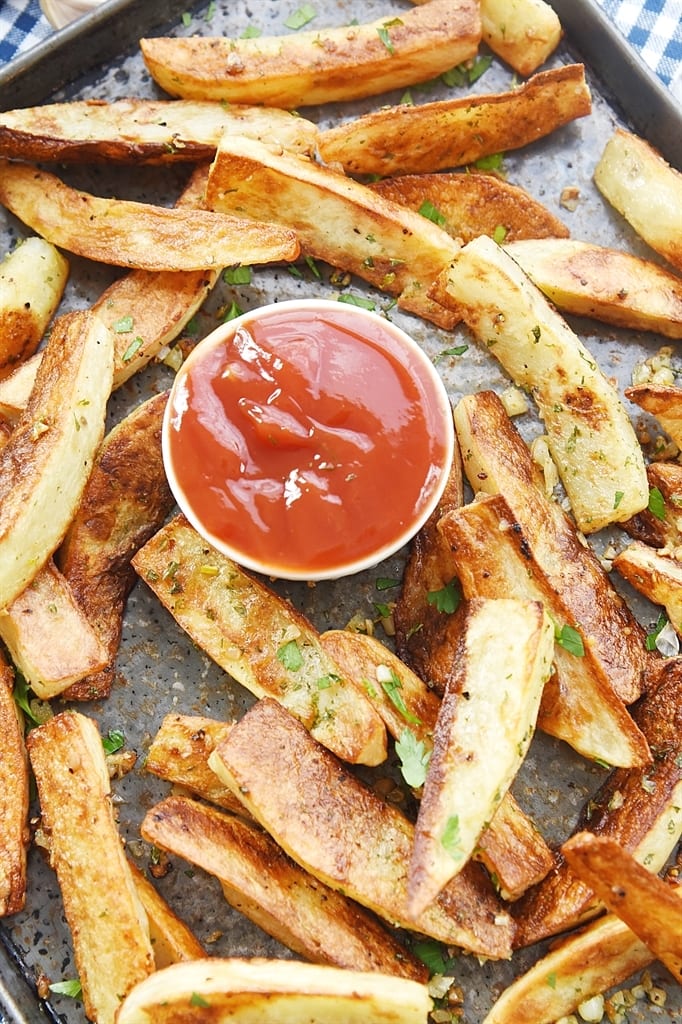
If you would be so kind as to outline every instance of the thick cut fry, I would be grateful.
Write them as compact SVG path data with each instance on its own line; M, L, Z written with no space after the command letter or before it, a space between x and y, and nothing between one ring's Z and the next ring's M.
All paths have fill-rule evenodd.
M140 826L143 837L158 847L180 856L218 878L229 903L293 951L311 961L352 970L370 970L425 981L428 975L426 968L410 955L402 945L368 913L341 894L321 883L291 861L270 837L254 825L184 797L171 797L151 809Z
M57 555L58 564L78 604L93 626L105 653L104 662L98 671L82 675L63 695L69 699L92 699L106 697L111 690L115 661L120 641L126 599L138 577L131 565L132 556L161 526L175 504L166 480L161 451L161 426L168 393L160 393L138 406L106 436L96 456L93 468L76 513Z
M56 323L46 348L30 400L0 456L0 610L4 610L24 590L60 543L77 506L91 469L95 451L103 436L106 407L111 388L113 356L112 334L95 315L87 313L72 313L60 318Z
M554 866L556 858L531 818L518 805L511 792L507 792L500 804L492 821L480 836L474 858L486 867L490 875L495 877L498 890L503 899L509 902L519 899L530 887L539 883Z
M645 411L655 417L663 428L681 451L682 449L682 388L666 385L650 383L633 386L625 389L626 397L637 404Z
M0 651L0 743L3 751L0 760L0 917L17 913L24 908L26 891L26 853L29 840L28 822L29 788L28 766L22 726L13 697L14 673Z
M49 560L25 590L0 615L0 634L15 664L37 696L45 701L61 694L84 677L103 668L107 660L107 652L93 627L78 603L68 582Z
M616 210L621 213L643 239L678 269L682 269L682 230L679 217L674 215L682 209L682 174L669 165L649 143L635 135L618 128L607 143L595 169L594 180L601 193Z
M89 1018L101 1024L113 1024L120 1003L135 984L153 972L154 964L146 917L135 888L113 817L108 773L101 739L95 722L78 713L66 712L54 717L28 735L27 745L40 799L43 826L50 838L50 859L60 885L66 918L72 935L76 965L83 992L84 1007Z
M564 740L585 756L613 765L629 766L649 763L651 755L646 741L603 671L595 662L581 638L578 623L543 571L534 553L534 537L525 533L502 495L492 495L448 514L440 521L440 528L451 547L465 597L496 597L502 594L528 600L541 600L554 620L561 641L567 635L583 648L575 651L569 642L556 644L555 673L545 685L537 727Z
M340 164L347 173L389 175L426 173L472 164L484 156L527 146L567 123L590 113L591 100L582 65L569 65L557 69L538 73L521 86L508 92L466 97L423 104L386 107L320 132L318 146L321 158L327 162Z
M592 550L581 542L574 525L558 503L545 496L539 468L496 394L489 390L465 397L456 405L454 417L466 475L474 491L502 494L530 542L535 560L564 606L564 618L578 624L590 660L606 684L628 705L641 695L647 660L644 631L614 587Z
M193 640L227 672L259 697L268 694L280 701L309 728L315 737L345 760L375 765L386 758L386 737L383 723L371 705L348 680L344 680L338 666L326 655L311 624L288 603L207 544L181 515L157 533L133 558L134 567Z
M465 246L439 281L434 296L454 308L480 341L501 364L518 386L528 390L534 398L548 434L548 444L568 496L579 530L591 533L613 522L622 522L648 505L648 489L643 455L631 423L617 393L584 345L515 263L497 244L484 235Z
M209 1020L214 1024L253 1024L270 1020L317 1024L425 1024L432 1005L426 986L414 981L370 972L347 971L336 968L293 961L267 960L256 958L245 960L212 958L168 967L137 986L124 1002L117 1018L117 1024L204 1024Z
M665 548L679 557L677 550L682 548L682 466L678 463L656 462L647 466L647 477L650 491L658 491L662 499L662 516L659 508L656 515L648 508L621 525L633 539L638 540L655 548Z
M672 888L641 865L614 840L585 832L572 836L562 847L562 852L575 873L592 887L606 907L624 921L628 926L668 968L678 982L682 982L682 905Z
M13 250L0 265L0 378L7 376L15 367L35 352L61 299L69 272L68 262L56 248L42 238L32 237L26 239Z
M369 188L327 168L289 154L279 154L253 140L233 138L223 140L211 170L207 192L207 205L212 209L244 216L265 216L294 229L304 252L343 270L356 274L374 286L398 297L399 306L446 327L455 322L449 311L427 297L426 292L459 248L459 244L433 222L373 193Z
M187 925L177 917L155 887L132 861L128 859L128 864L137 894L146 914L154 957L155 968L160 969L174 963L204 958L206 954L202 946Z
M434 0L422 8L402 13L400 18L384 17L368 24L317 29L281 37L237 38L150 38L140 40L141 53L154 80L171 95L287 108L361 98L429 79L476 55L481 32L478 4L470 0Z
M507 236L504 247L539 289L562 311L575 315L592 317L603 322L634 329L653 331L675 339L682 339L682 282L680 278L653 263L620 251L572 239L558 238L512 240Z
M583 809L576 831L588 830L596 835L605 835L615 840L651 871L657 872L663 868L682 831L682 659L661 660L660 678L635 709L634 717L656 755L651 765L615 770ZM544 880L514 905L513 912L518 926L514 945L525 946L561 932L594 916L603 907L590 888L577 878L562 858Z
M314 150L317 132L315 125L286 111L260 106L239 106L214 102L153 100L128 98L108 102L93 100L50 104L0 113L0 156L31 161L152 163L156 164L180 161L211 160L223 131L252 137L293 151L311 154Z
M556 48L561 38L562 30L558 16L549 4L539 0L481 0L482 38L493 51L522 75L526 76L536 70Z
M670 622L678 635L682 635L682 563L657 551L638 541L634 541L614 558L613 565L622 577L653 603L664 607Z
M415 919L407 913L407 865L413 841L414 827L398 809L387 803L347 771L334 756L314 741L310 733L275 701L264 698L233 726L208 760L220 778L242 800L249 811L295 861L326 884L341 891L395 925L405 927L494 959L507 957L511 935L507 913L502 910L479 866L470 864L448 884L431 906ZM284 762L291 767L283 778L281 768Z
M494 236L502 232L506 243L521 239L560 238L568 236L568 230L562 222L524 190L490 174L474 173L442 173L434 174L404 175L372 182L368 185L374 192L418 212L429 212L449 234L465 243L482 234Z
M119 266L159 271L194 271L242 263L265 263L296 258L300 249L293 232L273 225L218 215L210 211L160 207L131 201L101 198L69 187L54 175L31 166L2 160L0 164L0 200L10 211L49 241L69 251L96 261Z

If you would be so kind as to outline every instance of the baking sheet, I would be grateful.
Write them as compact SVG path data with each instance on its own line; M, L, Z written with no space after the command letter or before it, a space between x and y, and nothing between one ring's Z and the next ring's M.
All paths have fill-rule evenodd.
M285 31L284 20L299 6L296 0L235 0L203 5L116 0L40 46L0 75L0 104L6 108L52 98L158 96L133 43L140 34L163 34L171 16L176 34L240 35L248 25L257 25L265 35ZM145 868L150 849L139 839L140 818L169 788L143 771L144 753L164 714L170 710L228 718L240 714L253 699L195 648L142 583L129 600L114 692L107 702L79 706L99 720L102 731L121 728L139 758L136 770L114 785L121 829L135 862ZM590 180L605 141L639 86L633 77L617 102L591 69L588 75L594 98L594 114L519 152L507 154L504 164L508 180L522 186L564 220L574 236L652 256L621 219L606 206ZM39 850L30 850L27 909L1 925L6 953L0 956L0 1009L12 1024L54 1020L84 1024L80 1003L54 995L49 1006L38 1001L22 979L43 972L52 982L76 976L56 880ZM551 842L569 834L584 802L603 780L606 773L550 738L537 736L513 792ZM173 858L173 870L157 884L172 906L183 916L212 955L291 955L223 902L217 882ZM391 596L376 589L376 578L401 576L404 551L373 570L351 579L315 586L280 583L277 588L321 628L342 627L355 615L376 618L375 606ZM498 366L463 331L445 332L392 308L389 316L418 340L439 366L454 402L465 393L489 386L501 391L508 383ZM283 268L255 269L252 285L234 288L220 282L199 316L199 337L209 332L233 300L244 310L274 300L339 294L324 266L320 281L304 266L300 280ZM182 170L59 168L67 181L99 194L171 202L185 176ZM629 384L633 365L658 351L664 339L574 319L572 324L620 389ZM479 965L473 957L460 957L455 968L456 980L465 990L465 1022L480 1023L494 998L538 953L523 951L511 963ZM311 27L368 20L410 9L407 0L326 0ZM63 309L86 307L118 273L71 257L72 272ZM170 384L171 370L154 365L112 397L111 421L118 419L142 399ZM652 974L669 992L664 1010L639 1004L629 1013L629 1021L653 1022L680 1014L682 995L657 965ZM401 98L403 91L358 103L303 111L323 126ZM469 91L475 93L509 89L515 77L498 60ZM5 250L30 231L0 210L0 236ZM547 64L552 67L581 58L581 49L567 41ZM388 309L388 298L353 280L348 290ZM561 207L560 194L567 185L580 189L580 200L573 214ZM453 94L440 83L427 92L411 89L415 102ZM527 439L540 431L538 421L531 412L516 421ZM442 351L469 342L461 357L442 359ZM641 602L636 602L641 620L648 624L656 614ZM186 10L193 15L188 26L179 17ZM675 138L680 139L682 120L678 113ZM602 49L607 52L610 39L601 37Z

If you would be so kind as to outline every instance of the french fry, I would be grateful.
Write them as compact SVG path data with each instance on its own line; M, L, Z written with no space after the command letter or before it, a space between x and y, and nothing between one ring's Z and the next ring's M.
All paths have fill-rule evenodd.
M614 557L613 566L633 587L655 604L662 605L665 609L669 620L678 635L682 635L682 563L638 541L634 541Z
M365 1024L370 1020L375 1024L425 1024L432 1004L426 986L414 981L370 972L358 972L294 961L266 960L257 957L246 960L214 958L171 966L157 972L134 989L122 1004L116 1024L191 1024L206 1021L208 1013L214 1021L229 1021L239 1024L275 1019L285 1024L294 1024L304 1020L310 1024Z
M417 212L429 211L441 227L454 237L466 243L481 234L496 235L502 232L506 243L521 239L560 238L568 236L568 230L560 220L524 190L491 174L473 173L444 173L435 174L414 174L402 175L369 183L369 187L378 194Z
M104 663L97 669L82 675L62 693L66 699L92 699L106 697L111 690L115 661L120 642L125 601L138 577L131 565L132 556L161 526L175 504L166 480L161 451L161 426L168 393L162 392L139 405L106 436L96 455L93 467L77 510L56 557L59 566L78 604L91 623L104 651Z
M624 252L573 239L559 238L513 240L506 238L504 247L546 297L565 313L591 317L603 322L634 329L652 331L676 339L682 338L682 280L653 262L641 259Z
M515 263L498 245L484 235L464 247L441 277L432 294L452 307L501 364L517 385L531 392L547 432L549 448L568 496L578 528L587 533L629 518L648 505L648 489L643 455L631 423L615 388L611 385L588 350Z
M545 61L558 45L562 34L561 24L557 15L550 5L542 0L516 0L510 5L508 0L481 0L482 39L493 51L523 76L530 74Z
M665 658L649 689L632 714L656 755L651 764L627 769L616 769L584 807L575 831L585 830L614 839L652 872L656 873L662 869L675 846L682 830L682 700L682 660ZM517 927L514 943L519 947L531 944L593 918L603 907L590 887L576 877L562 857L556 866L538 886L527 893L512 908Z
M670 214L682 208L682 174L669 165L651 145L633 133L617 128L607 143L595 169L594 180L601 193L647 243L678 269L682 269L682 231L676 218Z
M595 662L581 638L572 614L545 574L534 553L535 538L525 532L502 495L492 495L447 514L440 522L440 528L452 551L465 598L508 596L542 601L555 623L560 642L555 647L555 673L545 685L538 721L539 728L566 741L581 754L608 764L627 766L648 764L651 756L645 737L636 725L602 669Z
M655 515L648 507L634 517L621 525L631 537L655 548L664 548L676 554L676 549L682 547L682 524L680 520L680 509L682 505L682 466L678 463L655 462L647 466L647 476L650 492L659 492L662 500L662 509L657 509Z
M0 202L45 239L75 254L107 264L156 271L195 271L243 263L262 263L296 259L299 249L294 233L276 226L217 215L211 211L161 207L131 201L102 198L71 188L55 176L34 166L0 160Z
M434 0L424 7L402 13L399 19L388 15L370 23L348 27L314 29L292 35L257 38L141 38L140 46L145 63L155 81L171 95L287 108L361 98L427 80L476 55L481 32L478 4L470 0Z
M288 112L270 107L229 105L217 102L152 100L128 98L109 102L88 100L48 104L0 113L0 156L29 161L153 163L211 160L223 131L253 137L293 151L310 154L314 151L317 129L313 123Z
M435 902L416 918L407 913L407 865L415 833L409 820L395 807L385 802L342 766L333 755L317 744L309 732L276 702L265 697L229 730L209 758L209 765L291 858L324 883L338 889L395 925L408 928L493 959L508 957L511 932L507 913L503 911L479 865L470 864L442 890ZM282 761L297 768L282 778Z
M0 740L3 752L0 761L0 917L17 913L24 908L26 892L26 855L29 838L28 824L29 790L28 764L23 735L23 724L19 718L13 695L14 672L0 651Z
M6 445L0 452L0 604L2 611L19 596L60 543L76 508L91 469L95 451L103 436L106 405L111 389L113 353L112 334L95 315L87 313L72 313L60 318L52 331L29 402Z
M625 389L625 396L657 419L662 427L678 447L682 451L682 388L661 384L649 383L631 386Z
M429 972L395 938L368 913L341 894L321 883L291 861L270 837L255 825L184 797L171 797L149 810L140 828L143 838L160 848L180 856L218 878L227 902L293 951L311 961L352 970L372 970L425 982Z
M50 859L60 885L66 918L72 934L75 962L82 987L84 1007L89 1018L100 1024L113 1024L123 997L155 968L145 912L142 908L116 827L111 804L109 778L101 738L94 721L74 712L63 712L32 731L27 740L30 762L37 782L43 826L50 838Z
M668 968L678 982L682 982L682 905L672 888L641 865L614 840L584 832L572 836L562 847L562 852L575 873L592 887L607 908L625 922L628 926Z
M502 898L508 902L517 901L531 886L539 884L555 864L555 857L534 822L519 806L509 790L499 805L492 821L480 836L474 858L485 866L495 883Z
M325 162L342 166L347 173L384 176L427 173L471 164L485 156L526 146L573 120L591 113L591 100L582 65L575 64L536 74L520 87L507 92L464 97L415 105L386 107L321 131L318 140L319 154Z
M470 857L482 832L493 818L526 753L534 732L542 690L551 670L554 645L554 626L540 603L501 598L496 600L475 599L469 603L463 634L451 680L443 698L436 725L433 752L430 758L417 820L408 878L408 910L414 916L424 911L450 879L456 876Z
M234 137L222 141L211 169L206 200L211 209L242 216L265 217L294 229L304 252L360 277L376 287L398 297L398 305L446 327L455 322L448 310L427 297L427 291L458 249L460 245L433 222L397 204L381 198L365 186L330 169L286 153L276 153L263 144L247 139Z
M150 939L153 948L155 969L160 969L174 963L204 958L206 954L202 946L187 925L177 917L155 887L129 858L128 864L136 891L146 915L149 927Z
M0 264L0 378L4 378L19 364L35 352L61 299L69 272L69 264L63 255L53 246L41 238L31 237L21 242Z
M280 701L309 728L314 736L347 761L376 765L386 758L385 726L371 705L341 674L334 662L326 655L311 624L288 603L207 544L181 515L152 537L133 559L133 566L181 626L216 663L257 696L268 694ZM287 652L293 650L295 666L287 667Z

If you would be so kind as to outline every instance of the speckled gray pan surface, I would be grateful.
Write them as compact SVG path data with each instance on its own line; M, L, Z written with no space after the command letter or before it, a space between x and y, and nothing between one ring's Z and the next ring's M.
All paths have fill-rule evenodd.
M197 650L143 584L137 585L128 604L114 690L108 702L83 707L100 722L102 730L123 729L127 745L138 753L138 768L114 785L117 811L128 850L141 868L148 866L150 850L139 838L139 823L146 810L167 793L167 786L144 773L144 755L163 715L172 710L228 718L240 714L253 699ZM114 3L69 32L67 51L57 40L37 64L30 54L20 68L3 72L0 100L5 107L57 98L158 96L133 41L140 34L160 31L164 15L175 18L173 33L241 35L251 24L267 35L284 31L284 19L299 6L294 0L222 0L209 6L188 4ZM522 151L508 154L503 162L508 180L525 188L565 221L572 235L655 258L601 198L591 178L605 142L629 105L624 93L615 107L592 70L587 70L594 100L593 114ZM40 1004L20 976L42 972L55 982L76 975L56 879L39 849L30 850L28 899L25 911L1 924L6 956L0 951L0 1010L12 1024L53 1020L82 1024L85 1019L79 1002L54 996L50 1006ZM560 743L538 735L513 790L549 841L558 841L572 830L582 805L605 778L605 770L580 758ZM171 871L158 884L165 897L215 955L291 955L225 903L215 881L174 858ZM390 317L421 343L440 369L453 399L486 386L501 391L508 383L495 362L463 330L447 333L391 308ZM392 596L376 589L377 577L400 577L405 551L373 570L353 579L314 586L279 584L278 589L321 628L344 626L354 615L375 618L375 604ZM320 267L320 280L304 265L296 278L285 268L255 269L251 285L234 288L221 281L198 317L200 336L207 335L231 301L248 310L271 300L338 295L327 267ZM183 170L58 168L65 180L98 194L169 202L182 186ZM633 366L655 353L664 342L661 337L607 327L586 319L571 323L621 390L630 383ZM504 986L538 955L536 950L521 953L510 963L480 965L473 957L460 957L454 969L465 992L465 1022L478 1024ZM328 0L319 4L315 26L365 21L409 9L408 0ZM85 308L116 275L116 271L71 258L72 271L63 308ZM168 367L155 365L117 392L111 403L111 422L116 421L142 399L170 385L172 374ZM627 1019L655 1023L674 1018L682 1009L682 998L661 967L653 965L654 978L668 991L663 1010L639 1002ZM402 92L353 104L304 111L324 126L402 97ZM515 77L497 60L470 91L474 93L509 88ZM15 219L0 210L0 237L3 251L29 232ZM564 42L548 66L561 65L582 57L579 37ZM347 291L374 300L378 309L388 308L388 300L356 280ZM116 28L118 56L106 52L113 32L106 9L114 9L125 22ZM530 412L516 421L527 439L540 432L538 420ZM574 213L560 206L561 191L570 185L580 191ZM427 92L412 90L415 102L453 94L440 83ZM627 593L643 623L650 624L657 614ZM90 68L64 86L69 68ZM469 344L462 355L443 357L444 350ZM186 26L180 15L185 9L192 15ZM90 53L103 54L91 68ZM612 537L594 538L598 548ZM51 53L61 68L49 67ZM50 95L57 81L61 91Z

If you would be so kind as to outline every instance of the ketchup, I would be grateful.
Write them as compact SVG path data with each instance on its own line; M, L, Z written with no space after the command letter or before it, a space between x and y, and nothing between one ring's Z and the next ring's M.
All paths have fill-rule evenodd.
M421 515L448 470L448 427L442 398L425 382L416 356L406 349L390 323L341 304L311 303L311 308L276 306L241 317L236 330L214 344L210 340L198 347L177 376L168 412L167 457L187 514L208 538L244 554L244 564L290 578L339 576L345 562L378 556Z

